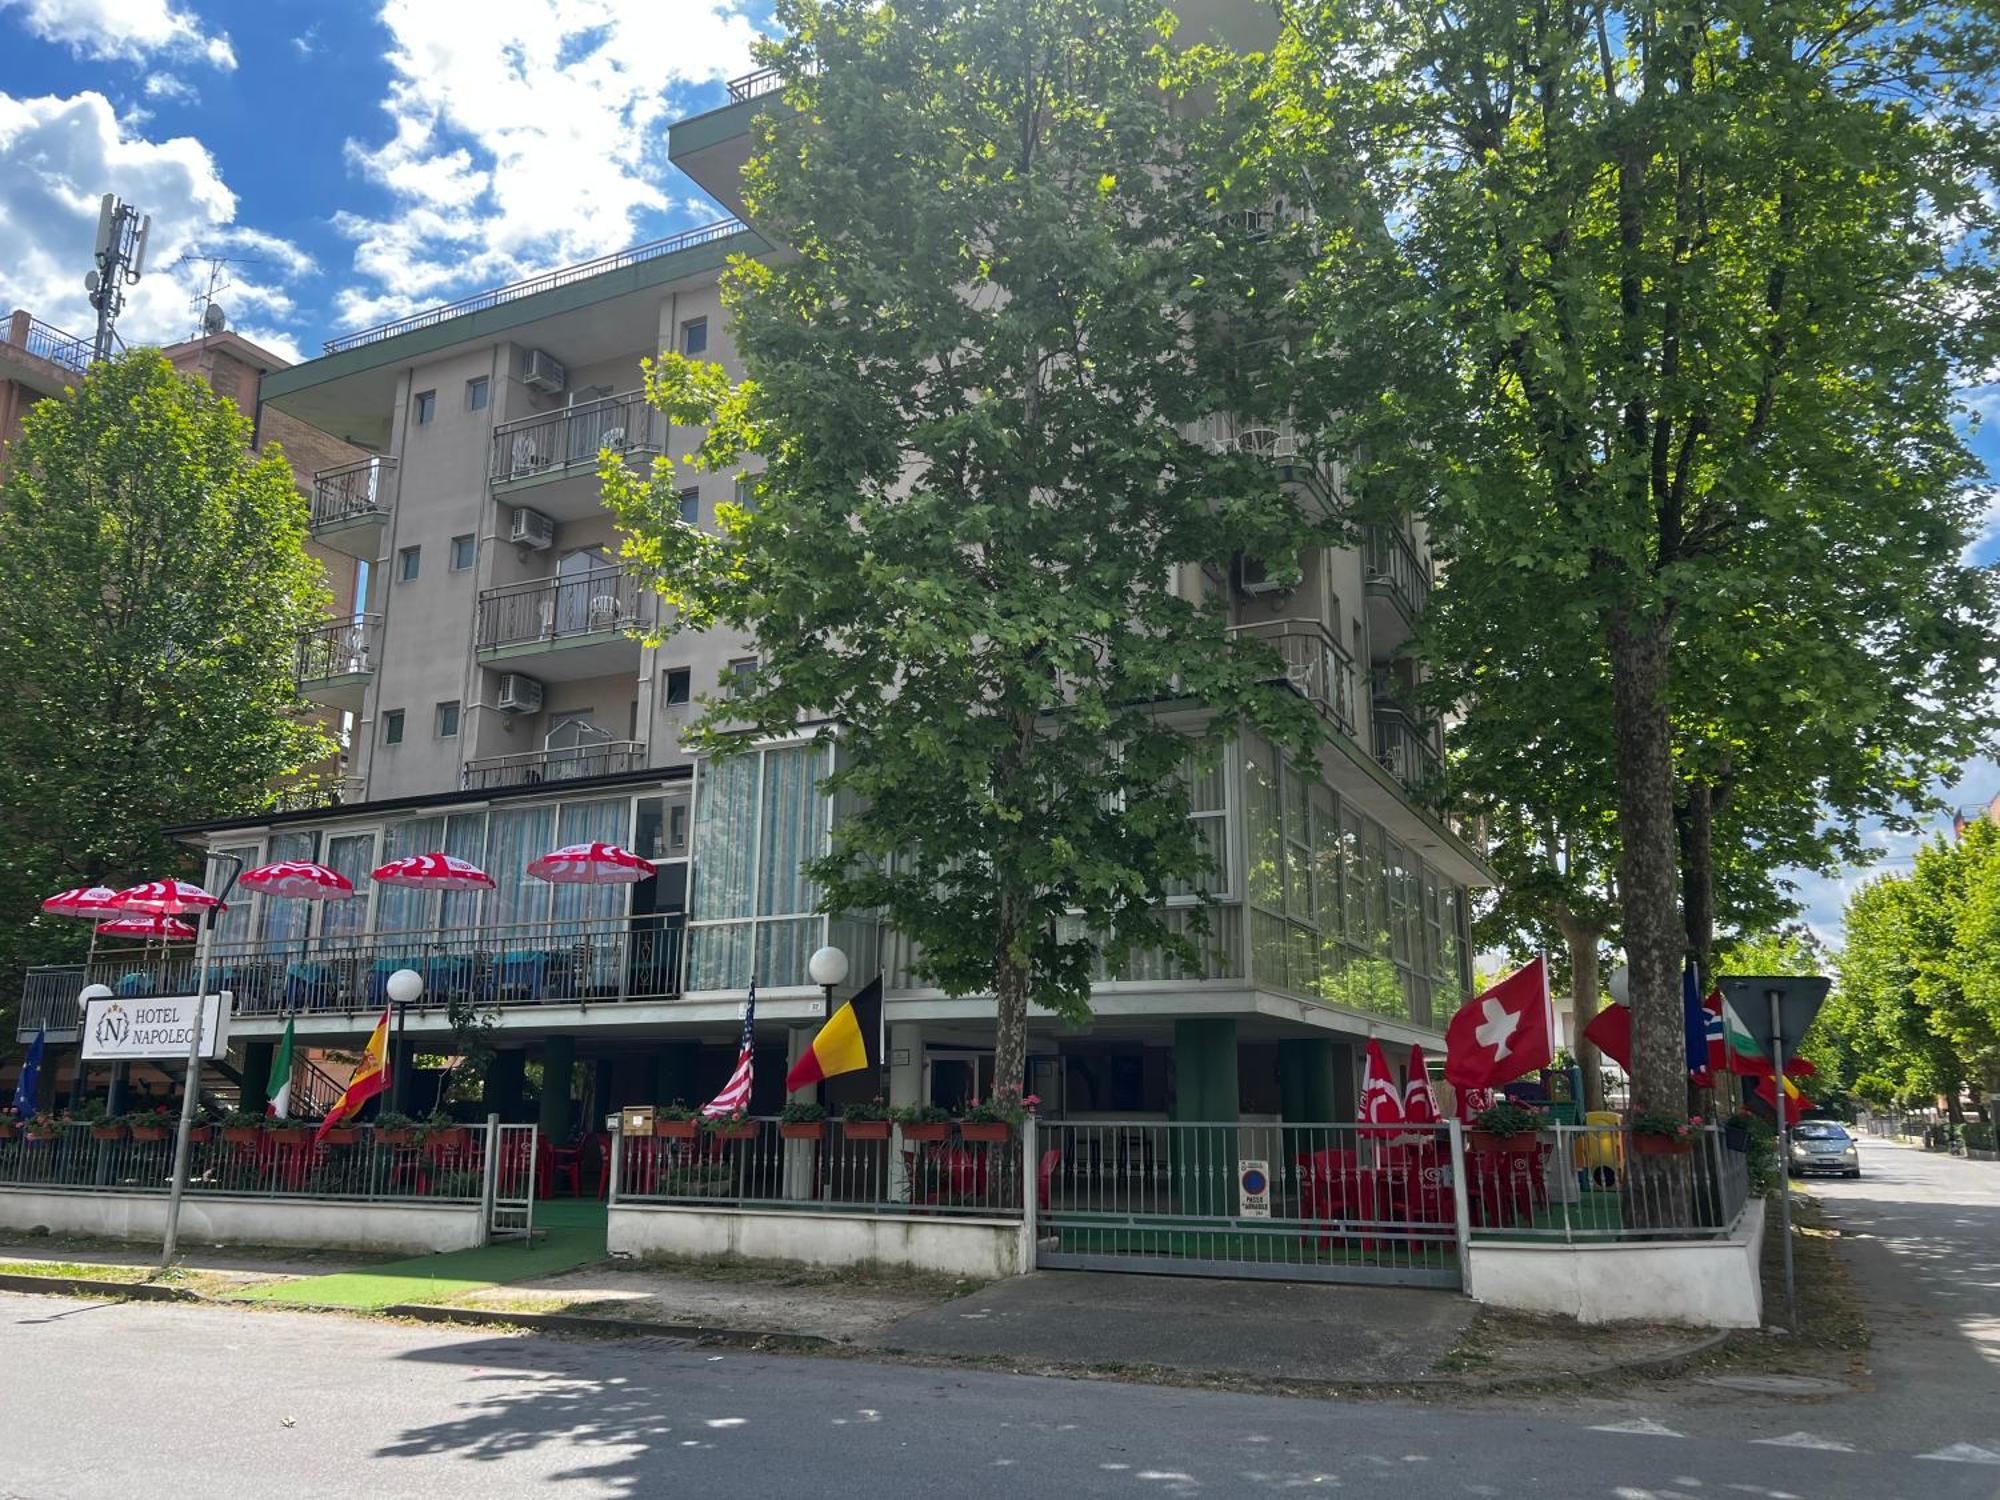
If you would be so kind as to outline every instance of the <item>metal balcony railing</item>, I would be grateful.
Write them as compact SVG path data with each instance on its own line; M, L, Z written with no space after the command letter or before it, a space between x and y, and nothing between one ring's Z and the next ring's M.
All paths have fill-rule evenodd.
M486 650L631 630L641 625L647 592L635 575L615 567L481 591L478 599L475 632L475 649Z
M634 391L586 402L504 424L494 430L491 475L495 483L536 477L580 467L594 470L601 450L607 448L622 455L658 453L663 450L670 423L645 401L644 392Z
M614 741L600 744L553 748L466 761L463 773L463 788L471 792L619 774L645 768L647 745L634 741Z
M1333 638L1320 621L1308 618L1290 618L1231 627L1230 634L1263 641L1277 651L1285 666L1285 680L1349 737L1358 733L1357 695L1359 678L1352 658Z
M779 90L783 83L781 71L775 67L766 67L728 81L726 87L729 99L733 102L740 102Z
M392 457L379 455L315 473L309 525L315 530L364 517L386 515L390 507L390 495L398 462Z
M80 964L38 966L29 969L25 977L21 1003L17 1013L17 1037L27 1042L45 1028L52 1033L73 1032L81 1025L81 1005L78 997L85 984L85 966Z
M1373 748L1378 762L1406 789L1414 791L1431 786L1442 774L1442 755L1435 741L1435 732L1418 719L1412 710L1396 699L1378 695L1372 704Z
M1364 557L1368 586L1388 593L1413 621L1427 606L1432 581L1429 566L1419 555L1412 540L1399 526L1371 525L1366 528Z
M93 354L94 346L91 340L78 337L31 317L27 321L27 335L21 346L30 354L81 374L87 370Z
M302 684L373 672L381 619L380 615L371 613L301 631L297 645L296 680Z

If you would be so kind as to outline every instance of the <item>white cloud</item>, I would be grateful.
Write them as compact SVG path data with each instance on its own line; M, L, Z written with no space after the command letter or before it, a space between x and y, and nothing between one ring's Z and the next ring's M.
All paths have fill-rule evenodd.
M307 28L304 32L291 38L291 45L302 59L308 57L318 50L318 41L319 25L315 23Z
M303 363L311 356L304 352L294 336L286 332L256 325L233 326L232 331L251 342L293 364Z
M197 89L172 73L153 73L146 78L143 85L143 91L148 98L161 98L183 103L198 100Z
M155 55L197 57L226 72L238 66L233 48L226 34L207 35L194 15L174 9L166 0L0 0L0 9L16 10L25 29L40 39L68 47L77 55L100 60L143 62Z
M100 195L110 190L152 216L145 274L129 291L118 329L126 343L177 341L191 334L190 286L170 271L176 260L194 248L225 255L235 248L264 262L231 275L230 306L255 309L268 320L284 320L293 308L283 282L313 270L311 258L284 240L234 223L238 203L206 149L190 136L154 142L133 134L102 95L89 91L70 98L47 97L19 99L0 92L0 309L18 307L73 333L86 336L96 321L82 284L90 263Z
M739 0L492 0L470 27L453 8L414 0L388 0L381 17L392 38L387 140L347 142L350 163L389 193L395 204L388 216L336 215L336 226L357 244L354 263L363 284L345 289L335 301L340 322L353 327L397 315L466 287L507 280L540 268L606 252L633 242L641 214L685 211L685 201L669 193L664 131L685 102L685 91L747 69L757 33Z

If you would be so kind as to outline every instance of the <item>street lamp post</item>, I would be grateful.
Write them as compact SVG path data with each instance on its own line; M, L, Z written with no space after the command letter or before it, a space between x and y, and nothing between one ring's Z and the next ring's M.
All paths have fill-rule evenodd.
M420 999L424 990L424 982L420 973L410 968L401 968L390 974L385 981L385 991L389 1000L397 1005L397 1018L395 1056L391 1080L391 1108L401 1113L404 1097L404 1075L406 1059L407 1008Z
M849 971L849 961L845 952L836 946L828 945L819 948L809 957L808 970L812 982L822 988L825 999L822 1020L830 1018L833 1011L833 990L847 979Z

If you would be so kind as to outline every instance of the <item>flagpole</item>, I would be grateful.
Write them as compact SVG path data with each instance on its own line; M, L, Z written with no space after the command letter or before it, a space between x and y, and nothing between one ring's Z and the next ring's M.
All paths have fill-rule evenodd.
M215 906L204 909L197 964L198 977L182 1108L176 1136L175 1161L162 1248L161 1271L171 1269L177 1252L178 1219L189 1175L192 1129L199 1088L204 1016L217 917L233 889L244 862L239 856L218 850L211 857L229 862L232 868Z

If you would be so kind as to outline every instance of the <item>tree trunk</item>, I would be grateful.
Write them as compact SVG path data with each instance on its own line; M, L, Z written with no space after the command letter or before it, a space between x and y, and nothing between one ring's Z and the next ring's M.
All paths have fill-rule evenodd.
M1017 952L1023 938L1015 904L1003 895L1001 900L995 960L996 1035L993 1087L996 1092L1009 1086L1025 1093L1025 1057L1029 970Z
M1601 933L1564 912L1556 918L1567 942L1576 1031L1573 1050L1583 1082L1583 1105L1586 1113L1604 1109L1603 1064L1599 1048L1584 1035L1585 1029L1600 1011L1598 948Z
M1623 608L1613 613L1609 635L1614 697L1620 845L1619 881L1632 1016L1632 1102L1635 1109L1684 1114L1687 1077L1680 975L1683 939L1676 893L1677 856L1670 729L1666 690L1671 624L1666 617L1637 618Z
M1721 799L1712 783L1699 779L1688 784L1685 804L1676 811L1682 891L1681 898L1686 951L1696 964L1703 985L1711 989L1714 984L1715 908L1714 822ZM1727 1116L1740 1110L1742 1101L1735 1077L1723 1070L1711 1078L1711 1101L1704 1113Z

